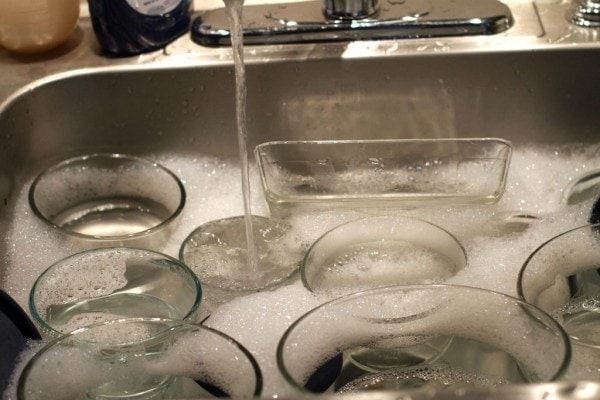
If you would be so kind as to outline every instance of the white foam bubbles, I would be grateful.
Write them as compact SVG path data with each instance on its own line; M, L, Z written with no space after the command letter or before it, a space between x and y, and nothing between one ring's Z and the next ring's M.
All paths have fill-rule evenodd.
M505 193L502 199L494 205L443 207L394 211L403 215L417 217L433 223L452 233L467 250L467 265L448 282L492 289L515 295L518 271L527 257L536 247L556 234L586 222L589 212L587 203L566 208L561 202L563 188L579 175L600 166L600 160L584 145L554 146L517 146L514 150ZM295 319L324 300L310 293L297 282L276 290L241 297L214 310L207 324L236 338L256 356L265 376L265 395L285 392L274 358L275 348L282 333ZM180 245L188 234L204 222L243 214L239 165L234 161L202 156L192 157L169 154L156 154L155 160L173 171L183 181L187 195L187 203L173 235L158 250L177 258ZM0 222L6 233L3 240L7 252L4 256L1 278L2 287L26 309L29 290L40 273L52 263L78 251L76 246L35 218L28 207L27 196L31 177L16 177L15 184L17 195ZM288 221L292 227L289 236L290 243L296 242L299 247L306 248L326 231L344 222L378 212L365 210L358 212L354 211L295 214ZM252 202L254 215L269 215L254 165L251 169ZM536 216L526 228L515 232L501 229L507 216L522 214Z

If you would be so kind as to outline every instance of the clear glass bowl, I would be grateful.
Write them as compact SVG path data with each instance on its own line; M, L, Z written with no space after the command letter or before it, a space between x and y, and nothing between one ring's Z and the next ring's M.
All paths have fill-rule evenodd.
M37 176L31 186L29 194L29 203L35 215L52 227L72 238L77 239L77 244L89 247L103 247L124 246L156 249L169 234L182 211L185 204L186 196L183 185L176 175L161 165L149 160L127 155L111 154L94 154L71 158L52 166Z
M569 338L557 322L537 307L505 294L470 287L447 285L421 285L388 287L347 295L317 307L294 322L287 330L278 344L277 359L278 366L286 381L302 393L310 393L326 391L349 392L368 390L436 389L468 386L487 387L515 383L554 381L561 377L568 367L571 353ZM447 339L452 339L447 346L439 346Z
M574 343L593 349L600 350L600 224L592 224L573 229L556 236L539 246L526 260L519 274L518 281L518 292L520 297L550 313L567 331Z
M256 147L255 155L259 168L266 198L272 214L284 213L296 208L333 208L340 207L363 208L379 207L394 208L409 208L433 205L468 204L483 204L496 202L503 195L512 149L510 143L504 140L483 138L479 139L418 139L378 140L284 141L263 143Z
M131 317L157 317L195 321L202 296L201 286L197 277L189 268L173 258L163 254L144 249L124 248L102 248L75 254L59 261L51 266L38 277L30 292L29 306L32 317L45 336L56 337L84 326L109 320Z
M214 397L251 398L259 396L262 390L262 374L253 356L240 344L228 336L206 327L175 320L151 318L136 318L110 321L82 328L51 341L31 359L24 369L18 381L17 393L19 400L48 399L73 399L77 398L98 399L198 398Z
M397 285L442 283L466 266L467 262L466 252L458 240L447 231L431 223L414 218L399 216L377 216L364 218L342 224L325 233L311 246L300 265L300 274L305 287L314 292L332 295L340 295L384 286Z

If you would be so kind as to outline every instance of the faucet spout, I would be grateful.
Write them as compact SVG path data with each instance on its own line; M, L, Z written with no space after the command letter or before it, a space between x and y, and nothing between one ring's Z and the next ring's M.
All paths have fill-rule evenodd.
M378 0L325 0L324 15L330 19L345 20L361 19L370 17L376 14L379 8L379 4Z

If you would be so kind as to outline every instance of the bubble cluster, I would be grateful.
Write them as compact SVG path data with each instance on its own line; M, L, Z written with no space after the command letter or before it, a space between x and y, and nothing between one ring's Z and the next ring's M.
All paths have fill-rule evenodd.
M584 311L591 312L600 312L600 298L593 296L584 296L572 300L566 304L558 310L554 311L554 315L558 316L566 314L573 314Z
M424 387L433 389L437 389L455 386L463 386L492 387L509 383L505 381L492 376L481 375L465 372L459 369L442 366L429 365L408 368L388 370L383 372L363 375L359 378L352 381L340 388L337 392L342 393L355 392L369 390L396 389L394 390L408 389L412 389Z
M334 297L352 292L391 285L426 284L443 282L455 274L459 267L444 254L431 248L390 240L383 243L365 243L344 247L338 252L334 252L327 261L313 265L304 266L308 286L315 292Z

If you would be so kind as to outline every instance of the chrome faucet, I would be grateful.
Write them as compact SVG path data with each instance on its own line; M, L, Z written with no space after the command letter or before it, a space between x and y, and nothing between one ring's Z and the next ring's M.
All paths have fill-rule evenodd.
M600 0L574 0L572 5L567 14L567 19L572 23L578 26L587 27L600 27Z
M356 19L361 19L369 17L373 15L378 11L379 5L378 0L325 0L325 4L324 13L326 17L333 19L338 19L343 20L347 19L351 20Z
M307 43L361 40L394 39L467 35L487 35L506 31L513 23L513 18L509 8L499 0L317 0L305 2L248 6L244 6L244 43L254 45L266 44ZM192 27L192 38L196 43L207 46L231 46L229 27L226 10L223 8L206 12L196 19Z

